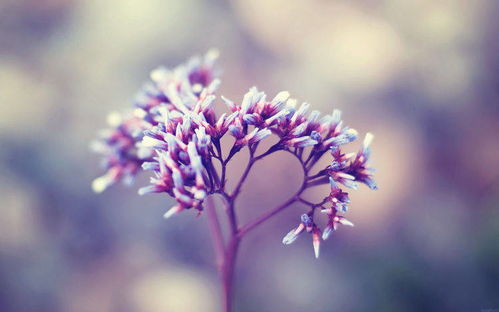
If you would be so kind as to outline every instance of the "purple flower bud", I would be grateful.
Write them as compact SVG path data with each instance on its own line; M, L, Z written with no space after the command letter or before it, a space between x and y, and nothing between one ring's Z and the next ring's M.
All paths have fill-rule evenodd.
M298 137L307 129L308 123L303 123L293 129L291 132L292 135L296 137Z
M304 147L316 145L318 143L315 139L314 141L310 136L305 136L303 137L295 138L287 141L283 143L289 146L300 148L304 148Z
M246 114L243 116L243 120L248 124L250 125L254 125L258 123L261 119L260 115L255 113L251 114Z
M290 126L294 126L295 123L303 118L306 112L310 106L311 105L307 103L303 103L299 108L299 109L295 111L295 112L291 118L290 122Z
M232 101L228 99L223 96L221 96L221 98L230 110L234 112L236 110L236 106L233 101Z
M349 129L345 128L338 136L330 138L322 143L326 147L343 145L351 142L357 139L358 135L357 131L354 129Z
M113 175L106 174L93 180L92 184L92 188L95 193L100 193L116 182L116 179L111 176Z
M279 110L284 106L290 95L289 92L285 91L282 91L278 93L271 102L270 104L273 110Z
M321 141L321 137L320 133L316 131L312 131L310 135L311 139L313 139L315 141L319 142Z
M326 228L324 230L322 234L322 238L323 240L327 240L332 232L333 231L333 227L332 224L328 224Z
M355 177L351 175L347 174L343 172L335 172L337 173L333 173L333 179L338 182L350 188L355 190L358 189L358 185L355 181Z
M138 192L139 195L144 195L152 193L158 193L162 191L162 190L159 189L157 185L148 185L150 186L146 186L139 189Z
M312 235L315 258L319 258L320 249L321 237L321 232L319 228L317 227L316 226L313 230Z
M333 223L338 223L344 225L353 227L354 225L353 223L342 216L334 216L333 219Z
M254 87L252 87L244 96L243 100L241 104L241 108L240 112L245 115L247 112L251 112L251 110L256 103L259 99L258 90Z
M252 132L245 137L246 140L248 144L253 144L258 142L264 139L272 134L271 130L269 129L259 129L255 128Z
M163 216L166 220L167 219L176 214L177 214L184 209L181 205L175 205L166 212Z
M305 226L305 227L309 228L313 226L313 221L309 215L307 214L302 214L301 217L301 221Z
M300 234L304 231L305 227L302 222L300 225L292 230L283 238L282 243L286 245L288 245L292 243L298 238L299 234Z
M156 162L144 162L142 165L142 169L147 170L159 170L160 165Z
M273 125L275 123L273 122L278 122L278 121L286 116L289 112L290 111L284 110L278 112L277 113L265 120L265 124L269 127Z

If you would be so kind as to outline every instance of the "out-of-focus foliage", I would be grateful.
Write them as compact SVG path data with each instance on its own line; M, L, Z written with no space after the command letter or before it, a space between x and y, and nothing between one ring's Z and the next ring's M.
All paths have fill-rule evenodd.
M216 46L221 52L222 80L221 93L235 100L254 84L272 94L284 89L322 111L343 110L346 123L364 126L375 134L373 161L380 191L353 193L349 217L356 225L355 231L339 231L316 262L306 240L297 241L297 248L285 249L280 242L302 208L296 206L249 236L243 243L238 265L236 300L239 311L357 311L474 311L499 307L499 210L499 139L499 78L498 3L494 1L292 1L272 0L238 1L88 0L5 0L0 2L0 192L2 215L0 219L0 311L218 311L217 277L213 268L213 254L204 217L179 216L175 223L157 217L173 203L164 196L138 197L135 190L118 186L103 195L92 194L90 182L99 172L87 143L106 122L103 117L108 111L127 107L149 71L160 64L172 66L189 56ZM241 220L249 220L284 199L299 185L298 171L289 168L298 165L286 155L273 155L248 178L253 187L242 192ZM268 182L278 195L269 197ZM138 179L137 188L147 181Z

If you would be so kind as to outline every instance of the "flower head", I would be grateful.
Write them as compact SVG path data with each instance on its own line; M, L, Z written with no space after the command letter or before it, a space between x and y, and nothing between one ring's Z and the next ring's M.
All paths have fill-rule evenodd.
M114 114L109 118L111 128L104 131L94 145L94 149L104 155L106 173L94 181L93 187L98 193L119 180L131 180L140 169L151 172L150 185L140 188L138 194L165 193L175 198L176 204L165 213L166 218L188 209L202 211L205 198L214 193L222 194L227 201L234 201L253 163L274 152L283 151L293 154L301 163L304 173L304 180L301 188L288 204L299 201L310 207L310 212L301 215L301 222L282 239L286 246L296 240L302 232L311 233L315 256L318 257L321 240L326 240L339 224L353 226L342 214L346 212L350 200L348 194L343 188L358 189L360 182L373 189L377 187L367 163L371 153L372 134L368 133L358 153L344 154L341 147L359 138L358 132L344 125L339 110L335 110L329 115L322 115L307 103L299 103L285 90L271 97L252 86L239 103L216 95L220 82L217 77L214 62L217 56L216 52L210 52L201 58L195 58L171 70L161 67L151 72L151 79L137 95L132 113ZM226 166L233 156L245 148L250 151L250 160L246 173L230 195L226 188ZM330 184L330 192L321 202L313 203L300 198L304 190L320 184ZM256 155L259 144L273 134L279 140L266 151ZM327 216L327 224L323 231L314 221L317 207ZM313 168L324 155L330 155L330 165L312 174ZM226 157L222 151L221 139L226 136L233 137L233 143ZM225 103L229 111L217 116L214 107L217 101ZM220 173L215 165L215 161L223 168Z

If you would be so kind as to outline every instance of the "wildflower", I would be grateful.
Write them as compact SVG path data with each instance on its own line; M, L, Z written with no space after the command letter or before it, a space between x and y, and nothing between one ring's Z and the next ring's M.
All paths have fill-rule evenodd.
M253 163L267 155L280 150L292 153L302 165L305 174L302 187L287 205L301 200L311 211L301 215L300 223L281 240L286 245L291 244L304 232L311 233L315 257L319 257L321 241L327 239L339 225L354 226L351 222L341 215L346 212L350 202L349 195L343 188L358 189L360 182L373 189L377 189L368 161L371 154L372 134L367 133L359 152L346 154L342 152L342 146L357 140L358 131L343 125L340 110L334 110L330 115L323 115L317 110L310 111L311 104L300 103L286 91L279 92L272 99L255 87L250 88L239 103L216 94L220 84L214 64L217 54L210 52L203 57L193 58L186 63L171 69L160 67L151 72L150 79L136 96L132 113L113 114L108 118L110 129L104 131L93 145L94 150L104 155L106 174L94 180L92 187L98 193L120 180L130 180L142 169L151 173L150 184L139 189L138 194L165 193L174 198L176 202L163 216L168 218L185 210L194 209L201 213L206 196L217 193L222 194L226 200L233 202ZM229 194L226 188L226 168L231 158L248 146L250 153L250 162L244 175L233 193ZM300 196L306 189L321 184L330 184L330 192L320 203L314 203L303 200ZM265 152L255 155L260 142L273 134L279 140ZM319 209L327 216L327 224L323 230L313 221L315 209ZM330 158L330 164L311 175L312 169L325 154ZM226 136L233 136L233 144L227 154L222 151L221 140ZM218 116L214 108L218 101L226 104L228 111ZM213 165L217 160L222 170Z

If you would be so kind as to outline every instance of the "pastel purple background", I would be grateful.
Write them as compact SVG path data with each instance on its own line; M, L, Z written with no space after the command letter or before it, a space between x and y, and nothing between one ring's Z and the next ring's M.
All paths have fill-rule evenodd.
M0 311L159 311L219 311L218 284L205 216L196 219L190 212L165 221L160 217L173 203L166 195L137 196L136 190L148 181L143 175L131 189L119 185L100 195L91 193L90 181L100 174L98 156L89 152L88 143L104 125L107 112L127 107L151 69L160 64L171 66L215 46L221 51L220 65L223 69L221 94L238 101L253 84L272 95L286 89L295 97L329 114L334 107L343 110L344 121L362 134L369 130L375 134L372 157L380 190L373 192L364 187L353 193L349 215L356 228L342 228L323 244L320 260L314 260L310 237L304 235L292 246L282 246L281 239L297 222L303 207L294 206L248 236L243 243L237 271L236 311L475 311L499 307L499 52L498 1L382 1L254 0L250 1L152 0L2 0L0 8ZM257 216L291 194L298 185L300 170L289 156L279 154L256 166L241 196L239 212L243 221ZM232 169L234 178L240 173L244 158L236 159ZM318 189L309 196L322 197L328 189Z

